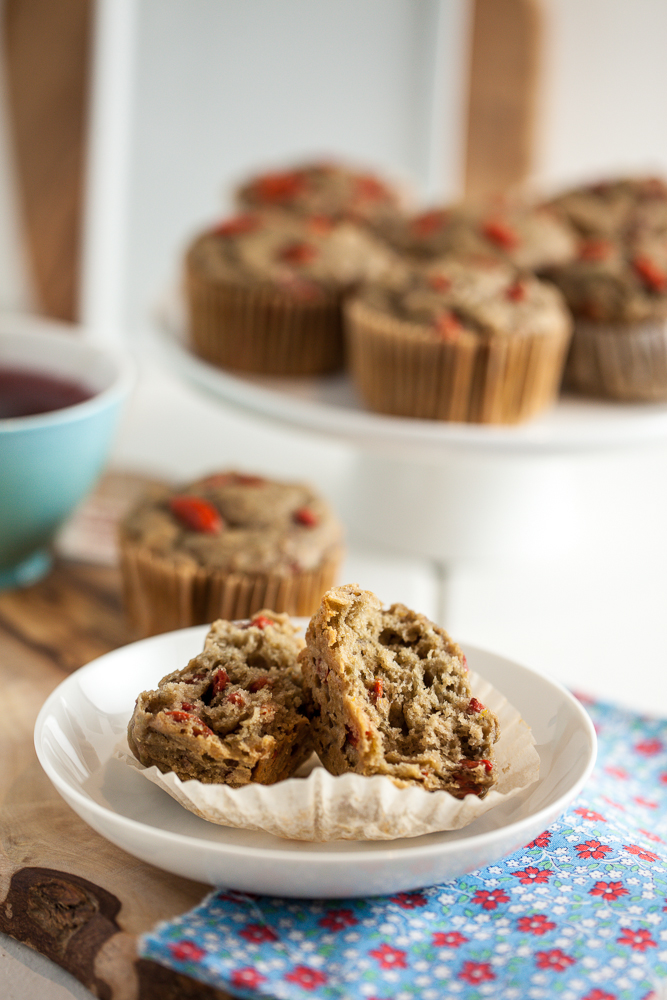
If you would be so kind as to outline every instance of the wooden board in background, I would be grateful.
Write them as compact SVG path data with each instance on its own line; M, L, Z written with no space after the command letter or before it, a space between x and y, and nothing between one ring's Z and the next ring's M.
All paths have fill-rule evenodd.
M529 176L533 163L539 91L542 29L542 11L538 0L474 0L468 96L465 172L465 195L476 198L519 187Z
M2 7L2 58L19 207L39 311L60 320L75 321L78 313L80 255L83 211L83 181L85 166L92 26L95 0L4 0Z

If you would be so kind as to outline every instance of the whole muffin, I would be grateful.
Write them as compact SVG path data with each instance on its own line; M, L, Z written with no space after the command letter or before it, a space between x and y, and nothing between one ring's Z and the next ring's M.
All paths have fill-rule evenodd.
M128 743L135 757L146 767L156 766L164 773L174 771L182 781L196 779L205 783L223 783L237 788L252 781L268 785L290 776L311 753L310 727L305 711L301 672L296 660L303 643L288 617L263 608L261 614L246 622L215 621L207 635L204 650L184 667L161 678L157 689L140 693L128 728Z
M307 630L305 648L299 655L306 692L311 703L311 724L315 748L324 766L336 776L350 771L366 775L384 774L399 786L418 785L429 791L446 790L459 799L470 793L483 797L496 780L493 747L499 735L497 718L471 695L464 653L443 629L399 603L385 610L376 596L354 584L338 587L326 593Z
M552 285L495 260L471 261L448 258L421 268L407 268L387 281L366 286L347 304L346 313L350 371L360 395L370 409L386 414L450 421L510 424L526 420L550 406L557 397L571 332L571 318L559 291Z
M295 615L311 615L325 590L333 584L343 552L343 529L325 501L308 484L276 481L228 470L177 488L160 487L145 495L120 524L119 544L125 606L132 625L143 636L221 619L245 619L265 607Z
M187 250L185 265L185 289L192 346L197 355L222 368L271 375L313 375L336 371L343 366L343 345L341 307L344 296L364 280L380 276L391 264L394 255L385 245L360 226L350 222L338 222L324 216L250 213L231 218L198 236Z
M480 203L464 203L433 207L416 215L387 223L383 230L388 242L398 250L417 260L434 260L448 255L490 257L505 261L522 270L540 271L544 266L566 262L576 254L577 236L567 220L550 208L507 197L499 197Z
M364 171L336 162L314 162L301 164L285 170L261 172L244 183L237 189L235 199L239 208L254 210L278 209L306 216L320 215L336 219L351 219L371 224L400 215L403 197L397 186L383 179L375 171Z
M572 226L583 237L607 237L638 236L644 234L667 234L667 182L662 178L653 176L613 178L575 186L562 192L549 202L548 206Z
M630 234L626 231L612 235L590 237L581 241L578 258L569 264L549 271L549 277L561 289L574 316L574 331L565 373L565 382L568 388L581 393L622 401L657 401L667 399L667 232L658 234L642 230Z

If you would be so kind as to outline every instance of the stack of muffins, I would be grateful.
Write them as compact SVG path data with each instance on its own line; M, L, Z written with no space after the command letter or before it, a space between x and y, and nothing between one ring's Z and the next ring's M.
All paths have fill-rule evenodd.
M656 178L629 178L569 189L546 203L502 195L477 204L433 205L426 210L408 211L398 187L373 174L325 162L252 177L236 191L237 214L197 237L186 254L186 294L192 347L197 354L224 369L272 375L320 375L347 369L364 404L376 412L408 417L490 424L516 424L537 416L556 402L563 380L570 391L620 400L667 400L667 184Z

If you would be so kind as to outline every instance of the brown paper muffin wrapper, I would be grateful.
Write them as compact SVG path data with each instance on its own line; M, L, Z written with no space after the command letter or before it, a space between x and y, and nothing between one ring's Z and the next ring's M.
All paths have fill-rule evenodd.
M223 368L270 375L316 375L339 370L343 364L343 340L340 296L332 292L320 299L301 299L267 287L249 288L229 280L212 280L198 273L187 259L186 264L185 291L188 314L189 334L194 352L210 363Z
M486 339L466 330L454 341L436 340L425 327L389 316L371 308L359 300L351 300L344 309L349 367L358 392L370 409L392 415L461 422L511 424L522 422L551 406L557 398L571 332L564 326L550 334L520 335L495 335Z
M131 625L142 637L199 624L207 624L219 618L232 620L247 618L264 608L300 617L309 617L318 609L323 594L335 583L343 553L342 546L331 550L316 568L285 574L267 572L251 573L226 571L167 559L153 553L145 547L120 538L120 560L124 603Z
M667 319L646 321L639 323L615 323L597 322L576 318L574 332L566 365L564 383L566 388L589 395L630 402L667 400Z
M498 716L501 735L495 747L496 784L482 800L473 794L458 800L446 792L428 792L420 787L398 787L386 776L367 777L353 773L333 776L324 769L315 756L297 772L298 776L270 785L251 784L240 788L207 784L194 780L182 781L172 772L162 774L156 766L146 768L132 755L125 740L117 747L115 755L167 792L185 808L206 820L220 825L264 832L289 839L319 842L338 840L390 840L461 828L499 804L516 795L538 779L540 760L530 729L502 694L470 670L471 692Z

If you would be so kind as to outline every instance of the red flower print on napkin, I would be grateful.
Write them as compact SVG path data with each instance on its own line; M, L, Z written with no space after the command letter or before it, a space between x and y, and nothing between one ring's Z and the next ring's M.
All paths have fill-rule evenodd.
M612 850L608 845L602 845L598 840L590 840L583 843L575 845L575 849L578 853L580 859L589 858L601 859L604 855Z
M574 810L575 814L579 815L583 818L588 820L606 822L605 817L595 811L582 807L581 807Z
M657 947L657 943L653 940L649 931L645 929L641 929L633 930L629 928L621 928L622 933L621 937L617 938L617 943L630 946L634 950L643 952L649 947Z
M228 901L234 903L245 904L250 899L255 898L256 894L245 892L240 892L233 890L227 890L217 894L217 898L222 901Z
M639 832L643 834L648 839L654 842L664 843L661 837L654 833L641 828L639 828Z
M432 942L435 947L458 947L470 940L456 931L452 932L437 932L432 934Z
M406 957L407 953L402 950L394 948L387 944L383 944L380 948L368 951L370 955L377 960L381 967L386 969L401 968L407 968Z
M549 921L546 915L542 914L534 914L534 915L522 917L517 920L517 926L519 930L525 933L531 933L535 935L541 935L557 927L556 923Z
M651 739L647 739L635 744L634 750L644 755L651 756L660 752L663 748L663 743L658 739L655 738Z
M519 878L522 884L545 884L555 873L549 869L543 869L541 870L529 865L525 870L520 870L512 873L513 876Z
M625 812L625 805L616 801L605 795L602 797L603 801L615 808Z
M619 896L628 894L628 890L624 887L620 881L616 882L611 882L597 881L592 889L589 890L589 894L601 896L606 901L618 899Z
M545 831L540 834L532 841L525 846L529 849L538 847L543 848L548 846L552 836L549 831Z
M269 926L258 924L248 924L239 931L240 936L249 942L258 944L260 943L279 940L278 936Z
M471 984L477 984L486 981L494 980L496 978L491 967L490 963L479 963L468 961L464 963L462 970L458 974L458 978L462 979Z
M252 968L248 967L232 971L230 979L231 984L238 987L244 987L255 988L265 981L266 977L262 975Z
M638 845L625 845L623 849L628 852L636 856L641 860L652 862L660 860L659 855L656 854Z
M492 910L497 908L498 903L507 902L511 898L501 889L497 889L490 892L483 890L477 890L471 900L472 903L481 905L486 910Z
M292 971L284 976L285 980L296 983L304 989L309 990L313 990L327 982L327 976L322 971L316 970L304 965L297 965Z
M627 780L628 774L625 770L617 766L611 765L607 765L604 769L605 773L609 774L610 776L615 777L621 780Z
M355 925L358 923L351 910L347 909L332 909L327 912L326 916L317 921L319 925L333 931L339 931Z
M427 901L423 894L419 892L407 893L402 892L390 897L390 901L395 903L405 909L411 909L427 905Z
M169 950L174 959L178 961L189 961L198 962L207 952L195 943L195 942L188 940L185 940L169 945Z
M575 963L575 959L565 953L560 949L551 949L553 950L537 952L535 958L538 968L545 969L551 969L555 971L564 971L569 966Z

